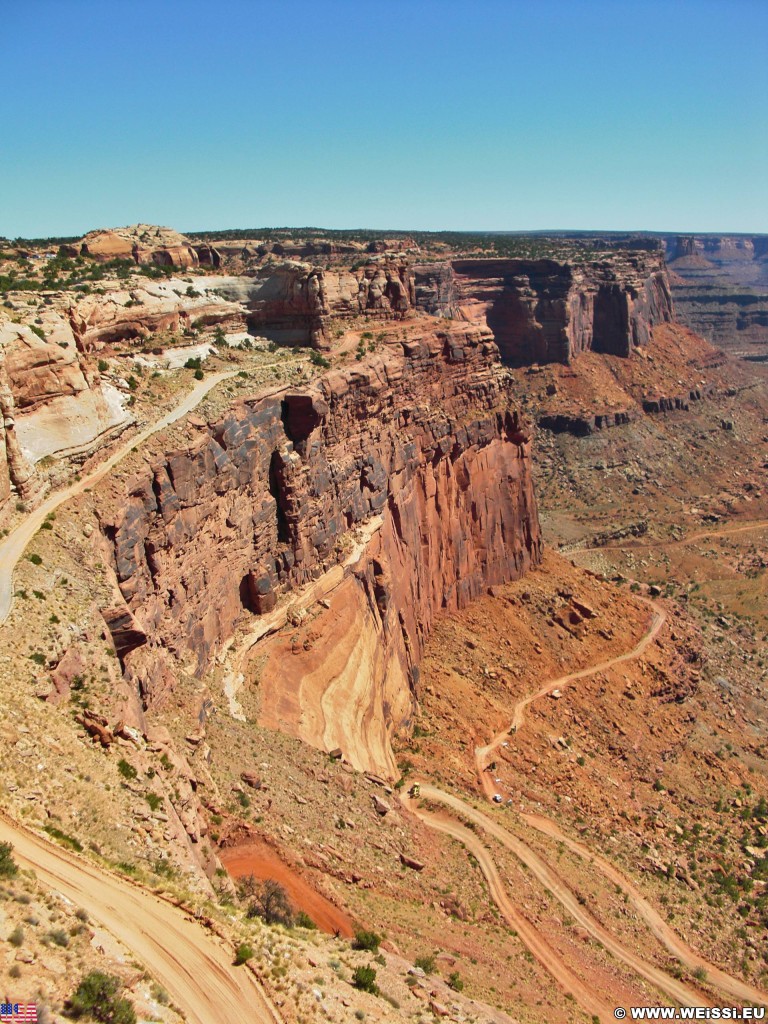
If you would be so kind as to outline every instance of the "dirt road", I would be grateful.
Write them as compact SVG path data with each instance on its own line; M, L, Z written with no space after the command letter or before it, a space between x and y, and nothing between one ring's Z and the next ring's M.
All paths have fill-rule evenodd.
M132 437L104 462L89 474L64 489L53 494L27 517L0 545L0 626L5 622L11 610L13 601L13 572L25 549L48 515L63 503L92 486L100 480L132 450L158 431L172 424L195 408L206 394L222 381L235 375L234 370L215 374L196 384L191 391L176 407Z
M485 831L513 853L581 926L617 958L680 1006L703 1006L710 1005L702 994L639 956L616 938L584 908L561 875L521 840L508 831L498 822L460 798L447 793L426 782L420 782L421 796L443 805ZM517 909L506 894L489 851L472 831L450 817L424 811L409 800L410 809L426 824L462 842L475 856L488 882L492 896L502 913L539 961L578 1002L585 1011L604 1020L613 1019L612 1011L567 966L531 923ZM725 973L699 956L678 937L629 880L608 861L563 835L555 824L542 816L521 815L527 824L563 842L580 856L586 859L610 881L622 889L658 940L690 970L703 969L709 982L727 994L744 1002L765 1004L765 993ZM666 619L666 612L656 602L645 600L654 613L649 628L633 650L549 682L517 702L513 711L511 726L475 752L478 774L487 797L491 799L495 791L492 781L484 770L493 752L504 739L522 727L527 706L533 701L576 680L638 657L657 636Z
M640 541L626 544L605 545L592 547L564 548L560 549L559 553L570 558L579 555L588 553L592 554L610 551L622 551L629 552L646 549L676 547L688 545L704 539L715 539L762 529L768 528L768 520L760 520L749 524L720 530L708 530L695 533L682 538L667 540Z
M561 876L530 848L496 821L460 798L439 789L428 783L421 782L421 797L443 804L481 828L514 854L565 909L576 922L604 946L606 950L680 1006L706 1006L711 1005L702 994L654 965L644 960L615 937L586 910ZM560 965L542 960L543 965L557 977ZM428 824L432 824L417 807L411 809ZM487 860L491 858L489 852L480 844ZM573 992L574 996L581 1002L578 992ZM588 1010L592 1013L601 1011Z
M495 737L488 745L476 748L475 753L476 763L479 779L488 798L492 799L495 791L492 781L485 770L492 753L510 734L515 733L520 729L524 721L525 710L529 704L556 689L562 689L574 681L608 669L616 665L636 658L641 655L658 634L666 619L666 611L657 603L644 598L637 598L649 606L654 611L651 626L640 641L631 651L578 671L547 682L537 690L518 701L514 708L510 726Z
M280 1024L280 1018L248 968L232 966L233 950L182 911L135 885L110 874L17 826L0 815L0 841L10 841L14 847L14 857L21 867L32 867L42 883L74 902L134 953L164 987L190 1024L230 1024L233 1020L247 1024Z
M588 984L571 970L566 961L547 941L543 934L524 915L509 897L491 855L477 836L467 828L449 816L428 812L417 807L416 803L406 797L403 801L417 817L430 827L445 834L462 843L476 859L488 883L491 895L506 921L517 933L524 944L566 993L570 994L589 1016L597 1016L602 1022L613 1021L613 1007L599 998ZM424 783L421 793L431 799L441 799L446 795ZM465 814L465 804L453 797L460 813Z
M659 941L689 970L703 969L708 982L742 1003L768 1004L768 994L736 978L732 977L707 961L684 943L642 895L629 878L608 861L581 843L570 838L562 832L554 822L544 816L529 814L521 814L521 818L530 826L563 844L602 873L609 881L626 893L631 903Z

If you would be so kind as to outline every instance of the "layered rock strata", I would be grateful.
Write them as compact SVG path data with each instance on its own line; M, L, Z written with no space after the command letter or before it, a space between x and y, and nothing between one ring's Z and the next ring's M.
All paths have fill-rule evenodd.
M368 315L400 318L420 312L490 328L507 365L570 361L582 351L591 350L625 356L649 341L651 327L673 319L668 281L660 252L617 252L597 262L562 263L551 260L470 259L413 265L387 255L351 269L325 270L310 264L289 261L265 265L254 274L216 282L219 292L247 304L249 327L282 343L328 347L336 320Z
M430 313L484 323L492 330L504 363L515 366L554 362L569 363L582 351L590 350L626 357L636 348L648 344L652 326L672 320L673 314L668 281L660 254L645 252L620 252L595 263L561 263L551 260L455 260L450 264L451 274L445 268L417 267L415 285L421 306Z
M64 247L74 255L83 255L101 262L116 259L130 260L138 264L152 263L185 269L199 265L201 260L196 249L186 237L170 228L143 224L138 224L129 227L91 231L76 246ZM208 250L206 262L215 263L209 247L200 247Z
M219 421L202 430L190 447L169 454L133 483L120 514L103 520L103 529L111 541L119 587L140 629L151 643L125 659L128 674L135 656L144 664L151 647L163 646L185 656L194 654L200 674L246 614L269 614L282 594L323 577L345 559L358 527L380 514L383 522L332 599L355 621L356 656L328 669L329 680L364 697L390 732L409 720L421 653L435 614L461 607L494 584L518 577L540 557L540 537L531 477L529 436L510 404L497 368L498 351L487 330L456 328L388 346L384 354L359 369L332 371L303 391L284 390L235 406ZM312 672L323 673L323 658L333 659L335 646L319 644L312 657ZM301 735L305 707L297 706L282 724Z
M669 236L665 240L677 313L679 320L718 346L745 354L764 356L768 342L768 236L704 236Z
M239 303L226 301L208 291L200 292L190 286L195 295L185 294L186 284L171 281L166 283L155 283L125 291L112 291L103 296L88 296L73 304L69 311L70 324L79 349L83 352L97 351L104 346L123 343L144 343L157 332L181 333L193 327L220 325L228 330L236 331L245 328L244 310Z

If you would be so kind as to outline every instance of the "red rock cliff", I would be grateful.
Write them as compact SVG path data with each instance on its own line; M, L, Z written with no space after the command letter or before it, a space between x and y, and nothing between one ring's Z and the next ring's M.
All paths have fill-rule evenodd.
M356 527L381 514L382 524L345 585L345 601L358 607L361 627L372 638L362 671L368 671L392 729L408 718L422 648L435 614L463 606L490 585L518 577L540 556L540 538L530 467L528 434L509 404L498 368L498 350L487 331L463 328L395 344L362 368L330 372L304 391L283 391L235 406L186 449L171 453L134 484L118 517L102 525L112 541L119 584L128 605L153 644L195 654L201 673L244 615L270 612L281 594L317 578L344 559Z

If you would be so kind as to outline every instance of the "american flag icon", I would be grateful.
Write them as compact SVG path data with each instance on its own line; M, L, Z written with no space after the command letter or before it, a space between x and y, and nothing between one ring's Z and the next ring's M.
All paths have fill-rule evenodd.
M36 1003L0 1003L0 1024L37 1024L38 1018Z

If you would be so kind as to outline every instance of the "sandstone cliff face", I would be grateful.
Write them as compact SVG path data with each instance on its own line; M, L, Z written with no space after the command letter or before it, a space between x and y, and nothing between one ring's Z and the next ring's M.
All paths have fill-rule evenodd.
M485 323L492 330L505 364L516 366L550 362L568 363L582 351L590 350L623 356L649 342L651 326L672 320L672 306L668 282L661 258L657 253L618 252L600 263L568 264L547 260L453 260L451 266L452 276L429 267L416 268L415 288L419 303L429 313L460 317L474 323Z
M199 265L200 259L195 248L187 238L172 229L153 225L138 224L128 227L93 231L84 236L78 245L74 247L76 253L102 261L117 259L131 260L136 263L153 263L185 269Z
M207 292L191 298L185 294L187 284L172 280L166 283L157 283L126 291L114 291L102 296L89 296L76 302L69 311L70 324L79 349L84 352L94 351L104 346L128 342L143 341L158 331L181 332L197 322L205 325L220 324L231 330L241 330L245 325L244 312L240 304L227 301Z
M220 281L217 286L229 298L238 298L247 305L249 328L284 344L326 346L330 339L331 321L369 313L378 317L401 317L413 307L413 289L411 276L407 264L387 260L357 268L327 271L306 263L291 261L269 264L252 275Z
M461 320L492 330L504 362L517 366L540 362L568 362L586 349L625 356L649 340L651 327L672 319L672 306L667 278L660 253L619 251L600 263L574 264L543 260L472 259L413 265L388 256L351 269L327 270L294 261L264 265L255 275L216 280L218 289L230 299L237 299L247 305L249 328L286 344L328 345L334 321L369 314L400 319L417 311L434 316Z
M8 323L0 327L0 344L9 386L13 394L15 405L18 409L28 408L64 395L73 395L88 389L88 384L73 344L64 348L51 338L41 338L28 327L20 324Z
M119 586L139 626L156 643L195 657L201 673L246 611L270 614L280 594L322 577L345 558L356 527L380 515L383 522L340 589L346 610L352 609L359 657L328 674L354 692L362 687L392 731L408 719L423 644L436 613L461 607L489 586L518 576L540 556L540 539L530 471L528 435L509 406L495 366L499 353L486 330L455 329L394 346L360 369L331 372L303 391L283 391L234 407L222 420L209 426L189 448L169 454L131 488L122 511L102 525L112 543ZM312 657L313 671L323 673L323 657L335 656L321 644ZM302 735L302 708L281 724Z
M669 236L665 241L670 267L677 313L680 321L712 342L722 347L760 354L764 353L768 338L768 236L705 236Z

